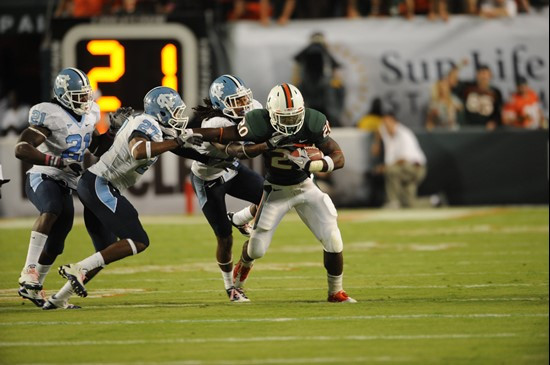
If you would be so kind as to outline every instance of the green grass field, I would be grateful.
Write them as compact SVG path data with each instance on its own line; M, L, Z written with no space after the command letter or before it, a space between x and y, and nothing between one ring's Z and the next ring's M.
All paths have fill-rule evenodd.
M322 248L294 213L286 217L276 233L267 255L257 262L248 281L247 292L252 303L234 304L228 302L214 257L215 243L210 229L203 217L142 217L152 243L145 253L112 264L88 285L89 298L73 298L72 303L84 306L79 310L43 311L16 296L16 283L26 254L29 231L33 220L0 220L0 364L183 364L187 365L272 364L547 364L549 359L549 218L548 207L506 207L502 208L464 208L404 211L341 210L339 221L345 244L345 290L360 303L354 304L326 303L326 277L322 264ZM84 227L78 220L56 265L77 261L93 252ZM45 283L48 295L65 283L53 269ZM235 232L234 256L236 261L243 238Z

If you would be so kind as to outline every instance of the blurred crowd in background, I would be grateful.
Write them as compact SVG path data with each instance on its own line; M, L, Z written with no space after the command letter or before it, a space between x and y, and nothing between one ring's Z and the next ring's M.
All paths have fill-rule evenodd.
M268 26L272 20L279 24L284 25L292 19L302 19L340 17L346 17L350 19L371 16L402 16L407 19L411 19L416 15L426 15L430 20L440 18L447 21L451 14L464 14L477 15L488 18L508 16L514 16L520 13L527 13L548 5L548 0L205 0L201 1L175 0L59 0L55 13L55 17L86 17L104 15L152 13L166 14L194 8L201 9L209 8L214 9L221 9L228 20L249 19L255 19Z

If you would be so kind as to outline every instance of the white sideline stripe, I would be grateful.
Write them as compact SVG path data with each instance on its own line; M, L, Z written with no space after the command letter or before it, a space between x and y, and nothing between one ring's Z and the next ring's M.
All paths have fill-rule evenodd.
M411 357L377 356L367 357L346 357L340 356L338 357L326 357L296 358L259 358L243 360L188 360L157 362L125 362L77 363L80 365L165 365L252 365L275 364L314 364L327 363L331 364L344 363L358 363L363 364L375 362L406 363L411 363L415 359ZM58 363L30 363L28 364L18 364L21 365L50 365Z
M73 325L131 325L154 324L185 324L208 323L221 323L276 322L324 321L361 320L425 319L429 318L448 319L496 318L507 318L548 317L549 313L541 313L527 314L521 313L517 314L497 313L484 313L480 314L422 314L400 315L378 315L356 316L336 316L314 317L289 317L267 318L218 319L174 319L142 320L91 321L41 321L40 326ZM0 327L33 326L37 324L36 320L26 322L18 321L16 322L1 322Z
M255 337L235 337L213 338L195 338L153 339L117 340L118 339L98 340L64 341L0 341L0 347L47 347L70 346L95 346L118 345L138 345L161 344L186 344L209 343L239 343L262 342L280 342L313 341L348 341L399 340L422 340L426 339L430 340L492 338L506 338L523 337L525 334L511 333L495 333L477 334L459 333L457 334L438 334L402 335L374 335L370 336L366 335L338 336L277 336ZM540 333L537 337L548 337L547 333Z
M445 298L439 299L427 299L395 298L391 302L412 301L416 303L429 302L431 303L436 302L452 303L457 302L507 302L528 301L539 302L543 301L548 302L550 298L546 297L542 298L538 297L518 297L514 298L474 298L452 299ZM179 303L167 304L158 303L156 304L143 304L97 305L87 305L80 310L101 309L127 309L131 308L138 309L161 308L184 308L203 307L205 303L187 303L183 304ZM0 313L11 312L21 312L26 310L18 307L4 307L0 309ZM235 305L226 301L221 303L215 303L218 305ZM326 305L325 301L320 300L318 303L312 303L319 305ZM19 300L21 298L15 298Z

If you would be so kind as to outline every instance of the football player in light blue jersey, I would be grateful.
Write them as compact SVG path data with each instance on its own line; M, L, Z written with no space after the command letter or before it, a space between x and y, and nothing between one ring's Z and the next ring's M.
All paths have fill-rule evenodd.
M188 148L203 142L192 135L184 132L178 136L176 131L183 131L188 122L188 118L184 116L185 104L177 92L169 87L155 87L144 96L144 113L130 116L120 128L110 149L102 155L99 161L84 173L77 186L78 195L85 208L85 223L94 245L96 253L77 263L60 266L59 273L69 281L54 297L68 300L73 291L80 296L87 297L87 291L84 285L92 276L105 265L143 251L149 246L149 239L139 220L137 211L127 199L121 194L121 190L133 186L162 153L181 148Z
M205 143L197 148L198 151L212 158L213 163L206 163L194 161L191 168L192 174L191 181L203 212L214 232L217 240L216 259L219 266L227 295L232 302L245 302L249 301L241 288L234 288L232 277L233 266L232 255L233 238L232 233L232 222L244 235L249 235L251 228L248 222L252 220L262 196L263 188L263 177L249 168L241 164L237 158L242 159L252 158L268 150L267 144L246 144L242 142L231 142L227 144ZM254 109L262 109L262 104L253 99L252 92L239 77L228 75L222 75L213 81L209 90L209 97L204 99L204 104L195 108L196 118L200 121L203 128L219 128L235 126L242 121L246 113ZM226 203L226 194L249 202L254 204L236 213L227 212Z
M84 153L89 150L98 155L105 151L112 142L113 133L100 135L95 128L100 116L99 106L93 102L91 85L85 73L75 68L65 68L57 76L53 85L54 99L50 102L44 102L33 106L29 113L29 127L23 131L15 149L16 157L34 166L28 171L25 188L27 196L40 213L32 229L26 261L19 279L19 295L31 301L38 306L42 306L45 300L42 289L44 280L57 256L62 253L65 240L72 227L74 211L72 193L82 170ZM73 307L66 302L57 302L58 307Z

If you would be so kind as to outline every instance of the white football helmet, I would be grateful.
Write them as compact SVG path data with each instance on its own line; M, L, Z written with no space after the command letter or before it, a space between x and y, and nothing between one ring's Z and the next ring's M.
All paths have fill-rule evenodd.
M275 86L270 92L267 99L267 105L266 107L270 116L270 121L275 130L285 135L291 135L297 133L301 128L304 122L305 114L305 110L303 97L299 90L294 85L283 83L283 84Z

